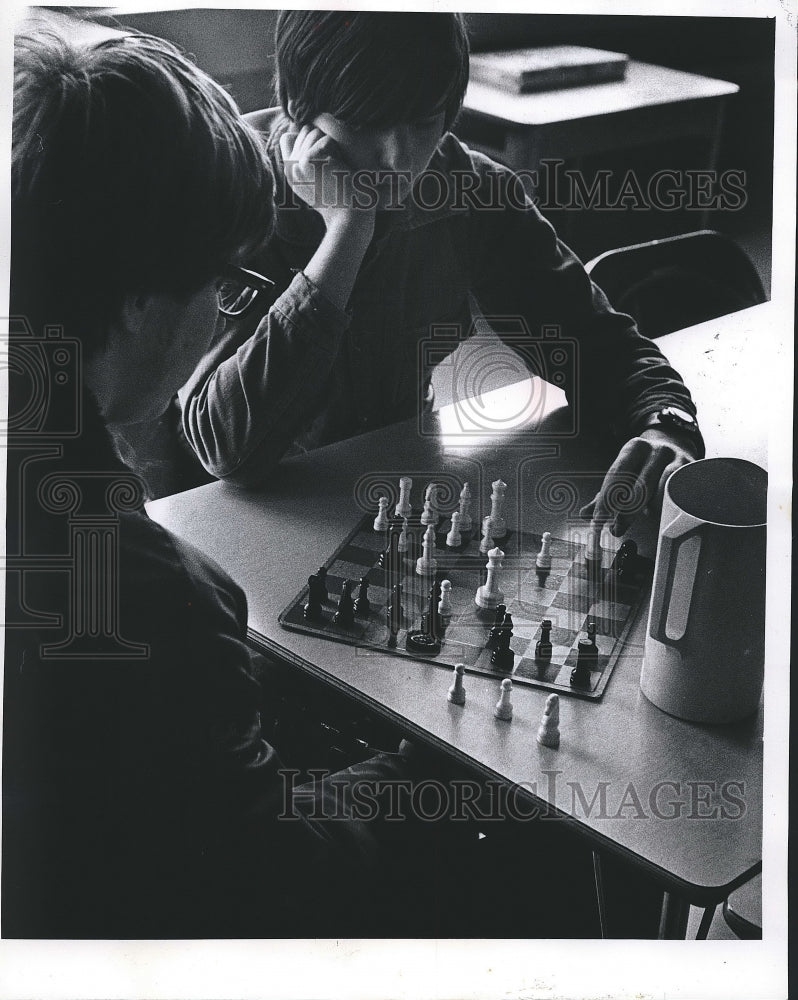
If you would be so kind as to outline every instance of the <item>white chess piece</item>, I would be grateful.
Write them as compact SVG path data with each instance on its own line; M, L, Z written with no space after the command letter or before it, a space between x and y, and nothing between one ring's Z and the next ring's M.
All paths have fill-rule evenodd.
M434 556L435 546L435 534L432 525L429 525L424 535L422 544L423 548L423 552L416 562L416 573L421 576L433 575L437 568L437 561Z
M407 551L409 546L408 527L408 520L405 516L403 519L402 527L397 544L397 548L400 553L403 553Z
M390 522L387 511L389 500L384 496L379 498L379 511L373 523L373 530L380 532L389 529Z
M547 699L543 717L537 735L537 741L543 745L552 748L558 748L560 743L559 718L559 696L555 694L550 694Z
M543 570L551 570L552 558L550 553L551 539L551 532L545 531L542 536L541 548L536 558L536 568Z
M438 606L438 613L444 618L451 618L453 609L451 601L451 593L452 585L450 580L443 580L441 583L441 595Z
M505 721L511 721L513 713L513 708L511 700L512 682L510 678L504 678L501 683L501 692L500 697L494 709L495 718Z
M460 530L460 524L461 516L459 511L454 511L451 516L451 528L446 537L446 545L451 548L458 548L462 542L462 538Z
M602 561L603 553L601 543L601 529L596 527L592 527L589 532L585 552L585 558L590 561L600 564Z
M395 516L408 519L412 512L412 507L410 501L410 496L413 480L409 477L401 477L399 483L400 495L395 510Z
M494 539L499 539L504 538L507 533L506 523L503 513L507 484L500 479L492 483L491 506L490 516L493 526L493 535Z
M448 701L457 705L464 705L466 698L465 690L463 684L464 664L460 663L455 665L454 670L454 680L448 691Z
M488 515L483 519L482 530L482 538L479 547L479 551L483 554L487 555L490 550L494 547L493 527L490 515Z
M472 497L469 484L466 481L460 493L459 507L460 519L459 527L461 532L467 532L471 530L473 523L470 512L471 501Z
M432 502L427 498L424 502L424 508L420 520L422 525L430 526L434 527L437 523L438 518L437 513L433 506Z
M479 608L493 610L504 601L504 595L498 584L499 573L502 568L502 561L504 557L504 552L496 546L488 553L487 574L486 583L479 587L475 596L475 602Z

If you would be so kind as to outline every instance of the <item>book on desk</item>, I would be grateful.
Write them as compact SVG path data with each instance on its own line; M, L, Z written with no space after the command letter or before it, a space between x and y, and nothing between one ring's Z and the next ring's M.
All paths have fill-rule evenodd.
M470 75L472 80L514 93L519 94L581 86L624 79L629 59L627 54L573 45L561 45L479 53L470 56Z

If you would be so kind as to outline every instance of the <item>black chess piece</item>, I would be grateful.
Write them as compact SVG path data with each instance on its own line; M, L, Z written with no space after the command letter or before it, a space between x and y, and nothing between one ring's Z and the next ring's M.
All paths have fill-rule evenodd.
M535 659L541 662L549 662L552 657L552 649L551 636L552 622L548 619L544 619L541 623L541 636L535 647Z
M360 579L358 595L354 602L354 610L355 614L366 617L369 613L371 605L368 596L368 580L365 575Z
M617 578L619 582L633 582L637 571L637 545L633 540L627 539L620 546L614 560L613 567Z
M506 626L507 615L502 626L496 642L496 647L491 656L491 665L500 670L507 671L511 671L514 664L514 653L511 648L512 630Z
M408 632L406 639L406 650L427 657L437 655L441 649L441 637L440 616L438 611L439 591L439 584L435 583L430 589L428 603L426 612L422 614L420 628Z
M323 620L323 607L321 602L318 598L319 590L318 581L314 574L308 578L308 599L303 608L303 616L306 620L319 622Z
M502 603L496 606L494 622L485 644L485 648L490 649L495 649L496 645L504 620L506 612L506 605Z
M591 678L591 672L597 669L597 650L595 644L588 640L579 640L577 648L577 662L571 673L570 680L571 685L579 687L589 687Z
M326 582L326 569L323 565L316 574L312 574L308 579L308 591L309 603L320 605L327 601L328 597Z
M354 616L354 607L351 595L352 582L346 579L342 585L342 589L337 608L332 620L335 625L344 628L351 628L355 625Z

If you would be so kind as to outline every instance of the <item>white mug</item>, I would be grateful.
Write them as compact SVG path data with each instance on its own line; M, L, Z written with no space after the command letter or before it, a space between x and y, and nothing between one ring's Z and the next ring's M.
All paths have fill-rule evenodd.
M757 465L740 459L712 458L681 467L668 479L664 498L652 596L640 687L647 698L662 710L685 720L707 723L726 723L740 720L757 710L763 682L764 652L767 473Z

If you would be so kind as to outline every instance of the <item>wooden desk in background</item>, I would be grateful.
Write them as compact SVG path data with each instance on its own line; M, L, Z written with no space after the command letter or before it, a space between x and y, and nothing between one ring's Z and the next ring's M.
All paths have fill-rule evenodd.
M474 483L476 468L483 502L489 482L501 475L509 485L507 497L522 496L518 511L527 526L560 534L570 512L545 513L536 506L532 484L542 475L554 472L592 496L609 456L599 457L586 439L553 437L545 426L559 411L556 393L539 429L498 422L502 433L468 434L453 405L439 412L440 434L420 437L415 421L391 426L282 463L268 490L254 494L220 482L150 503L149 515L217 560L247 592L252 644L341 691L360 705L400 726L409 736L443 751L485 779L497 779L526 788L530 803L554 808L599 851L614 851L660 880L667 893L662 936L684 936L690 904L713 908L760 869L762 846L762 716L731 726L707 727L670 717L649 703L638 688L646 621L642 615L599 703L561 697L561 748L544 749L535 739L548 691L518 685L512 694L516 711L511 726L493 718L499 680L468 675L465 708L446 702L450 671L281 629L277 617L362 516L354 500L355 483L365 474L413 475L417 488L444 470ZM768 417L764 407L741 407L757 385L764 393L766 364L780 364L771 332L775 315L769 303L662 338L661 348L682 371L697 400L710 455L725 454L766 462ZM477 412L522 412L514 393L529 397L531 382L488 393ZM653 555L657 528L650 519L632 529L643 550ZM587 803L597 794L607 795L607 810L582 808L576 788ZM631 787L644 807L644 819L628 804Z

